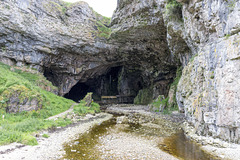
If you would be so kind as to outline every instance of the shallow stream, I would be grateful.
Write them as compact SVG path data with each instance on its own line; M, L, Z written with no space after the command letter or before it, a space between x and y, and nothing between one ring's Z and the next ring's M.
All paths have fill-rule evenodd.
M179 131L171 136L166 136L166 130L163 128L156 127L156 125L136 125L120 124L116 124L116 117L112 119L101 124L97 125L90 130L86 133L79 136L79 138L69 143L64 146L65 154L62 159L83 160L113 159L167 159L160 156L154 157L154 154L143 154L137 152L148 152L144 147L147 147L148 141L150 145L157 146L154 148L150 147L149 152L153 151L153 153L156 153L156 149L162 152L162 150L170 154L179 159L190 160L216 160L211 157L201 150L199 146L189 140L184 136L183 131ZM144 151L138 151L132 152L132 150L138 149L137 148L144 149ZM131 141L133 139L140 142L141 144L136 143ZM128 143L130 143L130 151L125 149L128 147ZM120 141L122 140L123 145L119 144L118 138ZM138 145L144 145L141 147ZM137 155L138 157L133 157Z

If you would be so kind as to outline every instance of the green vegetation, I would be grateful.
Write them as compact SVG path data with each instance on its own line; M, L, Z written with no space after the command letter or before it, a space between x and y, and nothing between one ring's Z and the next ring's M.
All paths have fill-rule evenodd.
M35 136L34 136L39 130L43 130L60 126L64 127L71 123L72 123L70 119L62 118L57 119L56 121L52 120L47 120L45 119L51 116L56 115L69 109L74 102L70 100L63 98L45 90L47 85L49 90L55 91L57 89L41 74L36 71L30 69L13 67L0 63L0 145L8 144L13 142L17 142L29 145L36 145L37 143ZM39 101L39 105L41 105L41 109L37 110L33 110L28 112L25 111L16 113L8 113L5 108L13 104L8 104L10 99L13 95L17 97L20 101L20 103L26 100L35 99ZM85 112L92 113L95 111L99 112L98 104L94 104Z
M215 75L214 77L214 72L213 70L210 74L210 79L214 79Z
M167 97L168 98L164 98L164 96L159 96L152 104L152 106L156 109L155 112L159 112L164 111L165 108L169 105L168 102L169 98Z
M225 36L226 41L231 35L232 34L228 34L226 35Z
M165 98L158 98L151 104L152 108L156 109L153 111L158 112L162 112L164 114L170 114L173 112L171 111L176 111L178 110L178 106L176 105L170 106L173 104L169 104L169 97Z
M176 76L172 84L170 85L173 86L177 87L178 84L182 74L182 69L184 68L180 67L179 67L176 72Z
M110 25L111 20L112 19L101 15L94 11L92 12L94 12L97 19L97 22L96 20L95 24L97 28L96 34L98 37L107 38L105 39L109 38L110 34L111 34L111 30L108 26Z
M6 51L6 47L4 46L2 47L1 48L2 52L5 52Z
M96 24L98 30L97 33L98 37L107 38L105 39L109 38L109 37L111 33L111 29L106 26L99 21L97 21Z
M165 13L169 16L170 19L177 20L181 20L183 19L182 14L182 4L178 2L175 0L167 0L166 9Z
M176 96L177 86L181 77L182 73L182 67L179 67L177 70L175 79L174 80L170 87L170 89L174 94L173 93L173 97L172 101L169 101L169 97L165 98L163 96L159 96L151 105L156 109L155 112L159 112L162 111L164 115L165 114L169 114L173 111L178 110L178 104L177 106Z
M98 21L100 21L105 25L109 25L111 21L111 18L103 16L102 15L98 13L93 10L94 13Z
M70 7L73 3L60 0L66 7Z
M231 13L233 11L236 5L236 0L227 0L228 4L228 7Z
M74 4L74 3L62 1L61 0L59 1L63 3L62 4L61 6L63 14L65 14L67 10L70 6Z
M53 11L57 11L61 13L61 11L62 13L64 9L63 8L65 7L63 7L59 4L53 1L49 1L49 3L44 5L46 6L44 7L47 7L50 12Z
M63 127L71 123L71 121L67 119L59 119L55 121L51 120L45 120L41 118L35 118L34 115L39 114L34 111L34 113L29 113L23 112L25 113L12 114L6 113L5 114L3 110L1 110L1 118L4 114L4 121L2 118L0 121L1 126L0 135L0 145L8 144L13 142L17 142L22 143L28 145L37 145L37 143L36 139L34 135L34 132L45 129L52 128L59 126Z
M49 138L50 136L47 134L46 134L41 135L45 138Z
M176 72L176 76L173 82L170 87L170 89L172 89L174 94L173 97L173 102L169 102L171 103L168 105L168 109L169 108L177 109L178 107L176 97L176 93L178 84L180 80L182 73L182 69L184 68L180 67L179 67Z
M196 56L197 58L198 54L196 54L194 55L190 58L189 62L193 62Z
M151 103L153 98L153 91L152 86L149 88L145 88L139 91L138 94L134 99L134 104L140 104L145 105Z
M88 113L95 114L93 113L98 113L100 112L100 108L99 104L95 103L96 102L91 102L91 103L90 107L88 107L86 106L87 102L83 100L81 100L79 104L74 106L74 112L80 115L84 115Z
M49 12L56 11L60 13L61 13L65 14L68 8L73 4L75 3L67 2L60 0L59 2L61 3L58 3L54 1L50 1L44 4L44 6Z

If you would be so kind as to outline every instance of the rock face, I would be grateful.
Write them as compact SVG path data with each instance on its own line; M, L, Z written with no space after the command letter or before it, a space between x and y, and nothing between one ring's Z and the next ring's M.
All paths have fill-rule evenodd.
M10 1L3 0L0 5L1 9L0 24L1 22L0 33L1 37L0 42L0 50L1 61L13 65L29 65L43 72L45 76L57 86L59 87L59 94L68 97L74 95L81 90L87 90L87 92L93 92L93 96L99 101L101 96L118 95L128 97L128 102L133 102L133 98L137 95L139 90L146 88L157 88L159 94L167 94L168 86L172 81L175 73L176 67L170 52L166 38L166 28L164 27L162 11L160 6L163 5L164 1L150 1L142 2L134 1L128 4L124 1L119 1L119 5L114 14L111 25L111 29L108 28L107 19L94 12L86 3L80 2L69 5L59 0L52 0L36 1L32 0ZM76 101L84 97L86 93L79 93L78 97L73 97ZM109 30L113 30L110 38L106 39ZM130 19L133 19L131 23L128 23Z
M239 33L240 27L239 23L240 13L239 11L240 5L239 1L191 1L188 3L183 5L184 29L184 35L183 37L191 50L195 55L185 68L184 68L182 77L178 85L177 97L179 108L184 111L187 118L194 126L198 134L220 138L228 141L240 143L240 130L239 85L240 68L239 61L239 55L240 37Z
M92 10L86 3L82 2L71 4L65 3L59 0L14 0L10 1L2 0L0 4L0 60L11 65L28 65L39 70L59 88L59 94L77 101L85 96L87 92L93 92L93 99L97 101L101 100L101 96L120 96L122 102L132 103L134 98L137 102L145 103L161 95L167 97L171 83L176 75L176 71L179 66L184 66L183 73L175 93L175 88L170 89L169 102L175 101L175 94L180 111L184 112L189 121L193 124L198 134L216 137L240 143L240 131L239 84L240 68L239 64L240 54L239 48L240 38L239 32L240 28L240 2L233 0L201 0L178 0L181 4L173 0L134 0L130 1L120 0L110 23L107 18L103 17Z
M95 68L101 64L104 64L104 60L93 58L100 52L107 52L109 46L95 40L94 36L99 33L97 22L105 23L92 9L86 3L81 2L70 5L58 0L46 0L42 1L28 0L21 0L19 1L1 1L1 16L0 20L1 24L0 30L1 38L0 42L1 54L1 60L7 62L8 64L25 65L30 65L42 71L56 85L61 88L60 93L61 95L70 90L70 89L82 76L84 70L88 70ZM86 62L90 54L91 61ZM80 78L75 78L76 75Z
M7 99L7 103L2 106L6 108L6 112L11 113L18 113L24 111L36 111L42 108L42 104L41 102L42 100L39 93L32 91L26 87L21 85L16 85L11 87L10 86L9 90L5 90L3 93L5 99Z

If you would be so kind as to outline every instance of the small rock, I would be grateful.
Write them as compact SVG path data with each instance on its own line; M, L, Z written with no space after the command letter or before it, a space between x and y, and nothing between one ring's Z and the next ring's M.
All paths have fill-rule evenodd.
M230 145L226 142L225 142L221 145L225 148L228 148L229 146Z
M73 143L75 144L73 145L76 145L80 143L77 141Z
M218 156L223 159L226 157L223 155Z

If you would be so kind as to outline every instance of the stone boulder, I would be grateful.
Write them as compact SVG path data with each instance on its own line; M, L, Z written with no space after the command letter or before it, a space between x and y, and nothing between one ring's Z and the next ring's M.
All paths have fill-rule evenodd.
M84 98L83 100L86 102L86 106L90 107L92 102L93 102L92 95L94 93L90 92L88 93L87 94Z
M41 109L42 106L38 103L40 103L39 100L35 99L31 99L31 100L27 98L22 102L21 101L18 96L19 96L18 94L11 96L8 102L7 103L6 112L11 113L19 113L25 111L36 111L40 109Z
M1 94L0 99L6 100L5 101L6 103L1 104L0 107L4 107L8 113L17 113L25 111L36 111L42 108L42 99L39 93L34 92L24 86L19 85L15 85L10 87Z

